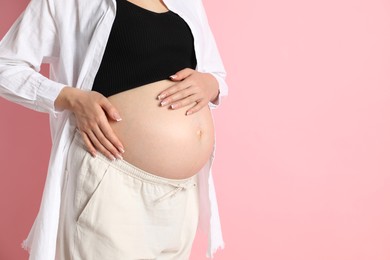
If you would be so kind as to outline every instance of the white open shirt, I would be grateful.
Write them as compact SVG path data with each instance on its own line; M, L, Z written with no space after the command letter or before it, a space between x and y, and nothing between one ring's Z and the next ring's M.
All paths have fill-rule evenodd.
M57 229L59 218L62 185L65 173L65 163L72 135L76 126L73 114L68 111L55 111L54 102L63 86L71 86L86 90L90 90L102 59L116 11L116 0L32 0L24 12L17 20L0 43L0 96L34 110L49 113L52 142L52 147L45 186L39 212L27 239L23 242L23 246L30 251L30 260L54 260L55 256ZM170 10L178 14L187 22L193 34L198 71L210 73L218 80L220 93L216 104L209 102L209 107L215 109L220 103L221 97L227 95L228 89L225 79L226 73L203 7L202 0L164 0ZM224 247L211 168L215 153L215 143L214 150L208 162L199 173L200 205L200 214L199 225L209 233L208 257L212 257L216 250ZM38 73L42 63L50 63L50 79Z

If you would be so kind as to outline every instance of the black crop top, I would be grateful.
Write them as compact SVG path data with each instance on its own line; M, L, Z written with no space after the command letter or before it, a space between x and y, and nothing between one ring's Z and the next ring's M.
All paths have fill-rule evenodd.
M120 92L160 80L165 79L182 69L187 68L195 69L197 63L195 53L193 36L189 27L185 21L178 15L171 11L161 13L157 13L143 8L125 0L117 0L117 12L100 66L94 81L92 89L102 94L107 97Z

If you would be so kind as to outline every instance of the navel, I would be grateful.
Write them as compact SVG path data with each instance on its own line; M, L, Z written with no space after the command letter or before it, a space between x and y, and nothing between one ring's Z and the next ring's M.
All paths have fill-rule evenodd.
M200 129L198 129L197 131L197 135L200 139L202 137L203 133L204 132Z

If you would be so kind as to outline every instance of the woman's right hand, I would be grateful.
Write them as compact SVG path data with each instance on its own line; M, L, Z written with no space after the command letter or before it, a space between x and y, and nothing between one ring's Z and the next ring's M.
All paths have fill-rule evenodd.
M77 123L77 128L79 129L85 144L89 152L95 157L97 150L113 161L115 158L122 159L121 153L124 153L124 148L112 129L108 121L110 119L118 122L122 120L116 108L110 103L108 99L101 94L95 91L86 91L67 86L62 89L54 103L56 109L60 111L61 110L68 109L74 113Z

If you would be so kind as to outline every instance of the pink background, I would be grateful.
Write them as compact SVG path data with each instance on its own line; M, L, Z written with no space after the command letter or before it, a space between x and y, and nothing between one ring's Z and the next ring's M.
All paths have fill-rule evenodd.
M308 0L240 1L205 0L205 6L227 70L230 95L215 114L218 144L214 172L226 245L226 249L216 254L215 259L235 260L248 259L283 260L390 260L390 15L390 2L383 0L339 0L317 1ZM28 259L26 254L18 245L26 235L38 210L45 177L50 145L47 115L30 111L0 99L0 175L0 259ZM27 0L0 1L0 35L2 36L26 5ZM198 234L191 260L205 259L205 234Z

